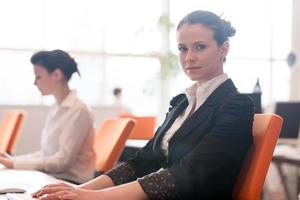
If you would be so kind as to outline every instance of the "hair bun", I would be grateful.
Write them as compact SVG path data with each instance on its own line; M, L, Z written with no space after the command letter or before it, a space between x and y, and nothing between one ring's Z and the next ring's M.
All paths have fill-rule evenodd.
M230 22L223 19L221 20L222 22L222 24L225 36L230 37L234 36L236 32L236 29L232 27Z

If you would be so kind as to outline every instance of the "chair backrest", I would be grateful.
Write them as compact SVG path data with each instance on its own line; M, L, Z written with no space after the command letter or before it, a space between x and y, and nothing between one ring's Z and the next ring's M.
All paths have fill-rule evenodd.
M253 129L253 144L247 157L244 163L240 174L234 188L233 195L233 199L238 200L259 200L265 179L272 157L275 146L282 127L283 120L280 116L273 114L255 114L254 118Z
M96 171L105 172L109 170L114 166L122 152L124 148L125 143L133 128L136 122L132 119L126 118L117 118L115 119L108 119L104 120L100 127L96 132L95 137L94 147L96 154Z
M154 132L156 121L156 117L154 116L133 116L127 115L129 116L123 115L119 117L126 118L131 118L135 120L136 122L136 124L133 129L129 137L129 139L144 140L149 140L154 137Z
M25 113L26 112L22 111L14 110L16 111L7 111L3 116L0 126L0 152L6 152L11 154L13 151L19 136L21 130L22 124L23 126Z

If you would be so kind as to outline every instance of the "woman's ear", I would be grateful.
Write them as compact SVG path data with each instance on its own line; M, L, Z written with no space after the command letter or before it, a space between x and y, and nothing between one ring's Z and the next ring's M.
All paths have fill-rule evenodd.
M224 59L227 55L229 50L229 42L227 41L225 41L220 48L221 52L221 55Z
M58 68L57 68L52 72L54 73L52 73L54 78L57 80L64 80L64 75L60 69Z

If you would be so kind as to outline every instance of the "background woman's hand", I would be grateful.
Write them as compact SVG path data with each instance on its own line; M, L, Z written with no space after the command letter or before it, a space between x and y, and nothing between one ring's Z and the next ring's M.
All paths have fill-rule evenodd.
M0 156L0 164L4 165L6 168L10 169L14 168L14 166L12 160L6 157L5 154L1 153Z

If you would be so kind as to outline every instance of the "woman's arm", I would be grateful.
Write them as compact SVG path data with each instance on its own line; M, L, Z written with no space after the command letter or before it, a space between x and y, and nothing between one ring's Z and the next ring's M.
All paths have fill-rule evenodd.
M15 156L11 156L3 155L5 154L0 155L0 163L1 163L7 168L26 169L34 169L39 168L37 167L41 165L40 159L41 160L43 153L42 155L42 151L38 151L33 153L23 155Z
M137 181L134 181L129 183L101 190L92 190L84 189L81 187L77 188L68 186L64 184L58 184L50 186L45 187L41 190L33 195L33 197L45 200L67 199L70 200L113 200L125 199L136 200L146 200L148 199L145 193L140 185ZM100 176L97 180L101 180Z
M100 191L102 191L103 199L112 200L128 199L133 200L146 200L148 199L140 184L136 181L134 181L132 182L117 186L108 188L103 190Z
M98 177L85 183L80 185L79 188L93 190L98 190L107 188L115 186L114 185L114 184L110 177L106 175L102 175Z

